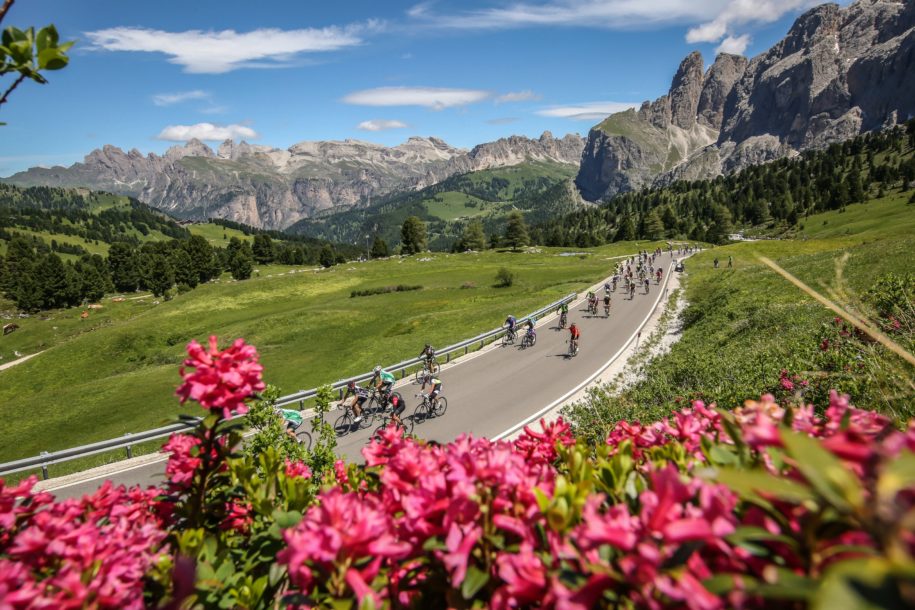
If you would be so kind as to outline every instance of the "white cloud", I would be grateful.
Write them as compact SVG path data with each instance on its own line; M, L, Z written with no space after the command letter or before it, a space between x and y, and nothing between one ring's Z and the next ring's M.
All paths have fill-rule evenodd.
M165 127L158 135L156 139L181 142L193 139L216 141L243 139L255 139L259 137L256 131L247 126L237 124L219 125L205 122L192 125L172 125Z
M498 103L520 102L525 101L535 101L541 99L542 96L530 90L523 90L525 91L511 92L497 96L495 100Z
M157 106L168 106L191 100L208 99L210 94L201 90L193 90L182 92L157 94L153 96L153 103Z
M265 68L288 67L300 61L300 54L332 51L361 44L363 32L382 28L381 22L369 22L365 25L287 30L264 28L241 33L233 30L212 31L190 30L182 32L169 32L137 27L114 27L85 33L95 50L161 53L169 56L168 62L182 66L187 73L223 73L243 68Z
M348 104L372 106L420 106L438 110L454 106L462 106L482 101L491 96L489 92L480 90L424 87L383 87L350 93L342 99Z
M358 129L366 131L379 131L391 129L396 129L407 128L409 125L397 120L392 120L376 119L374 120L369 120L361 122L357 127Z
M733 33L735 28L754 23L772 23L791 11L807 9L820 3L820 0L729 0L715 18L690 29L685 37L688 43L705 42L718 42L727 35L726 42L729 48L739 48L745 35L739 37ZM740 53L747 47L744 43ZM745 43L750 43L748 38Z
M605 101L606 102L589 102L565 106L554 106L537 111L536 114L542 116L564 118L574 120L595 120L602 119L612 114L637 107L638 105L633 103Z
M728 36L720 43L716 49L716 53L728 53L742 55L751 41L751 36L748 34L737 36Z

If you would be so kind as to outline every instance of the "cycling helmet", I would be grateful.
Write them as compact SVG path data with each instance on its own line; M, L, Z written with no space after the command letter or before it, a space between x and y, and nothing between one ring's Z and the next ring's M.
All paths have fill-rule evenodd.
M349 381L347 385L348 389L352 390L356 388L356 384L355 381Z
M373 369L373 372L377 374L378 373L382 370L382 366L378 365Z

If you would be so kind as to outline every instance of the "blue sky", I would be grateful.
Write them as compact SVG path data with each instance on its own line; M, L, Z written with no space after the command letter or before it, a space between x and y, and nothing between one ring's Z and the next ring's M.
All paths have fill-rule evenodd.
M753 56L781 38L801 11L817 3L809 0L443 0L428 2L353 2L201 0L138 2L127 0L17 0L2 26L55 24L64 39L76 39L69 68L48 74L50 84L24 83L0 110L0 173L2 177L31 166L68 165L104 143L156 153L194 135L208 138L211 147L227 136L284 148L302 140L361 139L393 146L414 135L438 137L463 148L511 134L536 136L548 129L558 136L570 132L585 134L605 113L664 94L680 60L696 48L710 64L719 48ZM4 90L13 79L9 75L0 80Z

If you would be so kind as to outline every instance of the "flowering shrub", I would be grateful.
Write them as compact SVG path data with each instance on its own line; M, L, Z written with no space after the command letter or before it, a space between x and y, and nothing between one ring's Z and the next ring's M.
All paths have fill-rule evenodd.
M915 422L902 432L886 417L850 406L848 398L832 392L821 410L768 395L727 412L698 401L656 422L620 421L598 447L576 441L568 424L561 420L525 430L513 443L463 436L445 446L405 438L392 426L363 450L364 467L321 458L316 462L294 460L267 446L261 453L238 453L241 422L225 418L246 408L242 387L263 388L255 350L238 341L226 352L190 346L196 370L183 370L182 395L199 400L210 412L192 433L168 439L167 481L157 490L103 488L79 501L54 502L48 494L31 493L32 480L13 488L0 486L0 608L50 607L355 608L637 608L894 607L915 605ZM786 371L781 378L794 385L800 380Z

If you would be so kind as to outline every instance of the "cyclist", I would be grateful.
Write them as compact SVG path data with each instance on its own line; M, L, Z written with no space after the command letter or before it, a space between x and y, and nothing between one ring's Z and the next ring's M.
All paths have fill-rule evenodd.
M580 338L580 330L577 325L573 322L569 327L570 335L570 340L573 344L577 346Z
M515 331L516 319L513 315L508 315L504 323L508 328L509 336L513 339L515 335Z
M347 389L341 402L345 404L348 398L352 395L354 399L351 406L354 414L354 423L358 423L362 421L362 406L369 397L369 393L366 389L359 386L354 381L350 381L347 385Z
M647 278L645 278L644 283L645 289L645 293L648 294L650 289L650 280Z
M381 368L380 364L373 369L373 376L370 381L370 385L374 387L380 392L382 396L388 396L395 382L395 376Z
M442 381L431 374L426 376L421 389L424 390L427 384L431 385L432 388L428 395L431 403L441 394Z
M557 313L560 314L560 326L563 327L568 316L568 302L564 302L557 308Z
M431 362L435 356L435 351L431 344L426 343L418 358L423 358L427 363L431 364Z
M532 319L528 318L525 323L526 331L527 335L528 335L535 339L536 333L534 323Z
M609 316L609 313L611 305L611 297L609 293L606 293L604 296L603 302L606 315Z
M286 434L298 442L296 435L297 429L301 426L304 421L304 419L299 411L290 409L282 409L278 408L274 411L282 417L284 421Z

